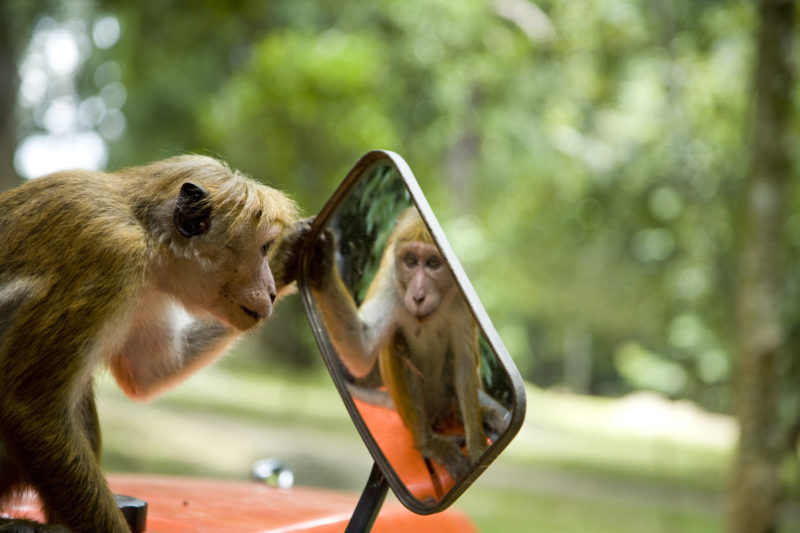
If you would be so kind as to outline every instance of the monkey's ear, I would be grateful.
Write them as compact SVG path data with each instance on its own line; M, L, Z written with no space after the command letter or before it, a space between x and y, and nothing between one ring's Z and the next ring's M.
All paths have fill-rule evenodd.
M173 216L174 223L179 232L186 238L202 235L209 230L211 219L211 206L207 200L208 194L206 190L199 186L189 182L185 182L182 186L177 201Z

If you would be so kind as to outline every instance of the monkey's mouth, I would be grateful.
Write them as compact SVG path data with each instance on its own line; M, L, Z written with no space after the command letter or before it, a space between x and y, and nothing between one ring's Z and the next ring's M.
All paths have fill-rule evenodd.
M422 322L426 319L432 314L433 310L419 310L414 313L414 317L418 320L416 321Z
M263 317L261 314L244 306L240 305L240 307L243 311L246 314L252 318L256 321L260 321Z

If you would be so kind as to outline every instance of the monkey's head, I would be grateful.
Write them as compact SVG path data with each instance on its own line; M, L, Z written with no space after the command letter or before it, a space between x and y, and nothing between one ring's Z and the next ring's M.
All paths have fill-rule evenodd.
M269 263L270 251L283 232L298 219L296 206L285 194L251 180L213 159L200 156L184 156L157 163L164 166L160 175L169 177L164 187L166 197L154 222L161 252L155 268L158 282L161 288L172 294L194 313L204 312L239 330L248 330L271 314L276 295L276 285Z
M398 289L405 308L410 314L419 320L429 317L442 305L443 301L451 296L454 279L445 261L420 217L416 209L412 207L401 213L393 232L394 248L395 274L398 284Z

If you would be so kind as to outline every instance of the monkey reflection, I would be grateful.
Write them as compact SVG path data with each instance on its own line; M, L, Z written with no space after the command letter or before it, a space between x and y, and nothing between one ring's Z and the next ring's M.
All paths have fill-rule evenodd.
M478 330L477 325L449 269L415 208L411 207L400 214L384 251L378 271L370 285L364 301L358 309L342 282L333 258L334 245L331 233L323 233L311 275L312 288L331 338L343 362L356 378L368 374L377 360L383 381L400 417L411 433L417 448L425 458L437 461L456 479L465 474L469 467L488 447L484 423L489 421L494 437L507 425L507 410L481 390L479 373ZM463 426L463 437L452 437L441 433L454 421ZM467 457L459 445L465 439Z

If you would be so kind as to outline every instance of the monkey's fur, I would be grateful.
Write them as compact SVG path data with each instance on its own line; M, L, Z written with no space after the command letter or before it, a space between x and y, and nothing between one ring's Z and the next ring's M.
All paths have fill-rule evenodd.
M136 400L150 397L212 361L240 335L270 315L275 298L287 292L293 276L299 232L295 204L281 192L249 180L215 159L201 156L183 156L111 174L85 171L61 172L38 178L0 195L0 500L29 485L38 492L49 524L60 524L75 532L112 533L129 531L99 467L100 433L92 389L93 369L106 363L124 391ZM0 530L21 528L23 523L0 518ZM58 527L27 524L31 531L64 531Z

